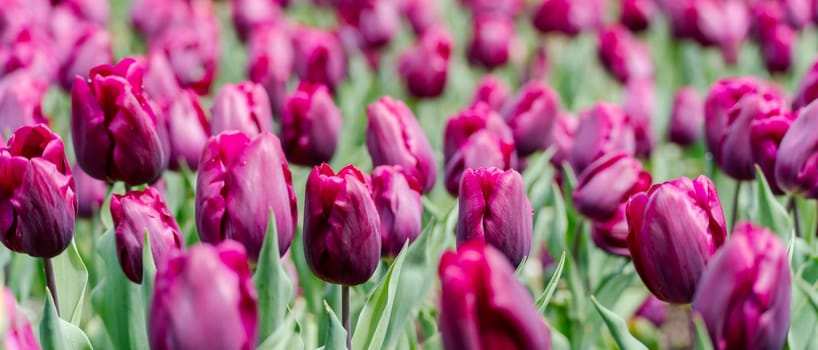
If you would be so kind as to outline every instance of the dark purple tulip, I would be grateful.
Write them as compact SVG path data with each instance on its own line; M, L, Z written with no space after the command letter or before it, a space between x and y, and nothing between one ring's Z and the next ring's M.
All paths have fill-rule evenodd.
M350 164L336 174L326 163L314 168L310 174L306 186L303 237L306 259L313 273L321 279L330 283L346 285L356 285L366 282L376 270L381 255L381 224L367 176Z
M712 0L701 0L695 2L697 14L697 24L698 30L701 34L700 42L704 45L717 45L720 49L725 62L732 65L737 62L739 49L748 34L750 25L750 14L746 2L739 0L716 1Z
M810 104L813 100L818 99L818 58L809 69L805 72L800 81L793 97L792 106L792 110L797 110L805 107Z
M150 50L161 52L165 54L180 86L192 89L201 95L209 94L218 69L220 52L218 30L215 15L211 13L209 16L203 17L189 23L177 25L169 29L163 34L150 42Z
M562 169L563 162L568 161L573 148L574 138L575 133L578 126L579 119L567 112L563 111L558 114L550 137L552 146L554 149L554 153L550 160L551 164L558 169Z
M76 190L71 170L66 160L62 139L43 124L20 127L9 139L7 146L0 149L0 219L0 240L10 250L41 258L52 258L64 251L73 238L77 207Z
M639 79L637 80L632 80L627 83L624 95L623 110L627 116L630 124L634 132L635 144L635 152L638 157L649 157L656 142L652 126L657 103L655 83L652 79Z
M388 257L396 257L407 242L411 243L418 237L421 231L421 218L423 211L423 206L421 200L421 189L418 183L408 176L401 166L383 165L375 168L372 173L372 192L375 205L379 214L381 226L381 256Z
M546 149L551 143L549 137L560 109L559 95L547 85L541 82L533 81L525 84L504 111L504 119L512 131L517 152L520 157L525 157L535 152Z
M392 1L377 0L379 1L367 1L363 4L353 11L349 11L341 12L341 18L347 23L354 28L354 32L359 47L369 50L380 49L388 45L396 33L400 22L399 13L396 4Z
M34 333L29 319L25 312L19 308L12 292L5 286L0 289L0 295L4 317L4 334L0 342L3 348L9 350L41 350Z
M598 27L602 24L604 3L600 0L543 0L533 14L533 21L534 27L543 33L556 32L571 36L575 36L584 30L594 29Z
M179 95L183 91L176 78L167 57L164 53L152 52L145 57L143 63L145 70L143 82L144 91L150 98L161 100Z
M473 105L481 102L486 104L493 110L497 112L502 111L504 106L511 99L511 94L509 86L503 81L492 75L486 75L481 78L476 88L472 100Z
M781 4L783 8L788 22L791 27L799 31L803 29L809 22L811 17L815 13L811 7L815 5L811 0L782 0Z
M458 150L474 133L484 129L494 134L507 143L513 143L513 134L511 130L499 114L490 108L485 103L478 102L460 112L448 120L444 132L444 158L448 159L452 157Z
M77 76L72 89L72 118L71 125L73 142L79 165L92 177L110 182L123 181L130 185L150 183L157 179L168 164L169 154L163 146L164 131L161 124L142 89L143 67L130 58L126 58L115 65L104 65L93 68L89 74L90 80L86 81Z
M231 0L230 4L232 12L232 23L241 41L246 41L254 35L254 31L259 27L280 21L282 16L281 4L274 0Z
M289 31L283 24L277 25L266 25L254 28L252 35L249 40L247 52L248 58L247 75L250 80L263 86L269 96L274 117L280 116L283 109L287 82L293 74L294 66L294 53Z
M654 74L653 64L651 60L649 48L624 27L617 25L613 25L599 32L598 37L598 57L607 71L620 82L625 83L637 79L652 79Z
M628 225L625 214L625 202L617 208L615 215L602 221L592 221L591 230L591 236L592 240L597 247L610 254L626 257L630 257L630 252L628 248Z
M635 313L634 317L643 318L651 322L654 326L659 327L663 324L667 318L668 305L652 295L649 295L643 303Z
M619 18L619 22L628 29L635 32L643 31L647 29L656 12L656 4L651 0L621 0L621 10Z
M726 238L725 220L716 189L711 180L702 175L692 181L683 177L652 186L648 192L634 195L627 204L626 215L629 229L628 244L633 263L643 282L654 295L663 301L681 304L691 302L699 280L708 262L714 253L724 242Z
M269 99L263 87L248 81L236 84L224 84L215 97L211 111L211 132L215 135L224 131L240 131L250 136L254 136L273 129L273 118Z
M301 82L293 93L287 97L281 119L280 132L283 149L289 161L295 164L311 166L327 162L333 157L336 149L339 131L342 123L341 113L334 103L329 89L325 85Z
M42 111L41 103L48 89L48 82L25 71L18 71L0 78L0 134L4 135L9 135L20 127L27 125L32 125L40 123L47 124L48 122Z
M458 199L459 207L456 234L458 245L474 240L483 241L501 251L513 266L517 266L530 253L533 224L533 211L526 194L522 178L515 169L502 170L495 167L487 168L467 169L463 172Z
M645 191L650 187L652 180L650 173L643 168L639 160L623 152L607 154L592 163L579 176L578 183L573 193L573 202L578 212L587 217L594 220L603 221L610 219L615 216L621 205L626 202L634 194Z
M447 83L448 67L453 44L453 39L447 30L441 26L435 26L425 31L416 43L400 56L398 64L398 71L409 93L417 98L433 98L442 94Z
M690 146L697 142L701 137L704 121L704 108L702 102L694 88L689 86L685 86L678 89L675 94L670 119L670 123L668 131L669 140L674 143L684 147Z
M179 226L156 189L149 187L142 191L132 191L122 195L114 194L111 200L110 210L114 225L117 250L117 254L122 270L131 281L141 284L143 279L143 248L146 231L149 237L151 252L158 270L162 270L170 259L184 248L184 242Z
M296 30L292 36L294 52L294 66L300 80L316 83L321 83L334 90L346 76L346 58L340 41L335 34L321 29L303 27Z
M800 110L797 117L780 142L775 160L775 167L774 174L778 187L785 191L802 195L808 198L818 198L818 169L815 165L818 155L815 151L818 147L818 135L814 132L818 118L818 104L812 103L806 107Z
M701 278L692 306L693 312L701 315L715 349L728 349L768 350L784 348L790 324L791 294L791 274L788 253L783 243L768 229L756 226L748 222L738 224L727 242L712 259Z
M433 150L425 134L410 109L401 101L385 96L368 106L367 111L368 122L366 132L366 138L367 148L375 166L382 165L398 165L402 167L408 176L418 182L424 193L428 193L434 186L437 180L437 161Z
M624 111L619 107L608 103L600 102L590 108L580 112L579 122L574 137L574 143L568 158L576 174L581 174L589 164L606 154L622 151L632 155L635 151L635 141L634 132Z
M216 243L228 239L237 240L243 244L252 260L257 260L268 228L271 211L275 217L280 255L284 255L291 243L295 229L297 217L296 198L293 190L290 170L277 137L269 132L262 133L254 137L238 132L224 132L211 138L205 146L201 159L197 180L196 203L196 221L200 239L205 242Z
M199 160L210 135L210 126L200 102L198 96L194 91L186 89L164 103L163 111L167 125L167 131L170 148L170 155L169 170L180 170L183 162L190 170L194 171L198 170Z
M477 241L460 245L456 253L449 251L442 255L438 271L441 282L439 326L444 348L448 350L463 349L551 349L550 331L535 305L527 289L515 277L513 268L502 254L491 246Z
M470 63L484 67L488 69L493 69L505 65L509 60L514 49L515 35L514 23L512 18L505 16L493 14L485 14L475 17L472 21L472 38L468 45L467 53L467 57Z
M73 168L73 175L76 186L76 193L78 201L78 217L83 218L92 218L94 214L101 208L108 191L105 182L91 177L83 171L80 167L75 165Z
M77 24L79 28L75 27L71 28L65 28L65 30L74 34L70 37L66 51L62 53L61 62L58 71L58 77L61 87L66 91L70 91L77 75L85 78L89 71L94 67L105 64L110 64L113 62L112 39L108 31L95 25L87 24Z
M436 25L440 22L439 13L437 6L437 2L433 0L404 0L402 10L404 15L410 24L415 34L421 36L427 29Z
M786 21L783 7L781 4L773 2L761 2L753 5L752 9L753 25L756 39L759 43L766 68L772 73L781 72L785 72L789 70L792 64L792 59L793 47L797 38L795 30Z
M148 337L151 349L160 350L183 349L206 349L247 350L255 348L258 325L257 295L246 253L240 244L228 240L218 245L198 244L185 253L171 258L165 268L157 271L148 323Z

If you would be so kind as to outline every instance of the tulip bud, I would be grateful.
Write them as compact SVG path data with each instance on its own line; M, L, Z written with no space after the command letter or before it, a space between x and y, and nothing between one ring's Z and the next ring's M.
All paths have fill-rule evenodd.
M232 13L232 23L241 41L246 41L254 35L256 28L279 21L282 15L282 11L278 2L270 0L232 0L230 2Z
M541 82L533 81L525 84L512 101L507 109L505 109L504 118L512 131L517 152L520 157L525 157L535 152L546 149L551 143L550 137L554 123L559 112L560 106L559 96L553 89Z
M255 349L258 326L258 299L247 257L241 245L232 241L226 241L218 245L198 244L185 253L171 258L164 269L158 269L151 301L148 324L148 336L151 349L161 350L180 349Z
M656 108L656 90L653 80L647 79L641 79L637 80L632 80L627 83L623 103L623 110L627 116L630 125L634 132L635 146L635 155L647 158L652 151L656 141L653 131L652 123Z
M601 62L609 73L615 78L622 83L626 83L632 80L639 79L653 79L654 71L648 46L641 42L626 29L618 25L613 25L601 31L598 35L598 55Z
M441 95L446 85L450 55L452 50L453 41L451 36L443 26L436 26L426 30L416 43L400 56L398 64L398 71L409 93L417 98L432 98Z
M341 113L334 103L328 88L324 85L301 82L295 92L287 98L281 120L281 128L282 147L289 161L295 164L310 166L330 161L336 150L338 135L342 122Z
M617 106L606 103L598 103L592 107L580 112L579 122L574 137L574 143L568 159L577 174L581 174L589 164L606 154L621 151L633 155L635 151L635 143L634 132L625 113Z
M110 18L110 6L107 0L61 0L55 3L55 10L63 8L71 11L77 17L85 21L89 21L101 26L107 26Z
M202 152L210 134L210 125L200 104L198 95L191 90L186 89L165 104L163 111L167 125L170 148L170 158L169 169L174 170L180 170L182 162L193 171L197 170Z
M114 194L111 201L110 209L115 229L115 235L119 261L123 271L130 280L141 285L143 277L143 252L144 236L147 231L154 261L159 270L163 269L169 259L184 248L184 242L179 226L156 189L148 187L143 191L132 191L122 195Z
M334 34L320 29L310 28L301 28L296 30L292 37L293 42L295 70L300 80L315 83L321 83L334 90L346 76L346 57L339 39Z
M215 15L211 13L209 15L199 18L194 22L184 25L177 25L170 29L150 43L150 50L161 52L166 55L177 80L182 87L192 89L201 95L209 95L219 64L220 52L218 30Z
M372 189L374 202L380 217L381 246L381 256L388 257L396 257L405 244L413 242L421 233L421 218L423 211L423 206L421 200L421 189L418 183L399 166L382 165L375 168L372 174Z
M775 235L765 228L759 227L747 222L738 224L727 242L710 261L700 281L693 303L693 311L701 315L714 346L720 349L780 349L784 347L790 324L791 292L791 275L788 255L785 247Z
M818 198L818 175L814 170L815 151L818 146L818 135L814 132L818 118L818 104L812 103L806 107L801 109L793 122L780 141L774 163L774 173L776 182L779 188L790 193L799 194L809 198Z
M346 285L356 285L366 282L372 275L377 267L381 252L381 223L372 195L367 177L351 164L335 174L326 163L314 168L310 174L306 186L303 237L306 260L313 273L321 279L330 283Z
M543 81L548 79L549 75L549 59L544 45L539 45L535 50L532 56L529 58L523 71L521 81L525 82L532 81Z
M491 109L486 104L478 102L463 110L448 120L444 132L444 157L449 160L472 135L484 129L497 136L507 143L513 143L513 135L511 130L498 113Z
M634 194L645 191L650 187L652 178L649 172L643 169L639 160L623 152L607 154L591 163L579 177L579 181L573 192L573 202L578 212L587 217L594 220L603 221L610 219L616 214L620 205L624 203Z
M484 67L488 69L493 69L505 65L509 60L515 40L515 32L513 19L509 17L495 14L485 14L475 17L472 21L472 38L469 44L467 54L470 63Z
M497 112L502 111L505 104L509 101L511 94L509 86L503 81L492 75L485 75L480 80L476 89L472 100L472 104L483 103L487 104L491 109Z
M263 86L269 96L272 109L274 116L280 116L283 108L287 82L293 74L294 64L294 54L289 29L282 25L266 25L254 28L248 44L248 58L247 75L250 80Z
M628 224L626 219L625 210L626 204L622 203L617 209L614 215L607 219L600 221L592 221L591 232L591 236L592 240L597 247L610 254L626 257L630 257L630 252L628 248Z
M793 97L792 106L792 110L797 110L805 107L810 104L813 100L818 99L818 58L809 69L805 72L800 81Z
M146 57L143 64L145 67L144 80L144 91L151 99L160 99L174 97L180 94L182 90L176 78L165 54L156 52L151 52Z
M421 36L428 28L433 27L440 22L439 13L437 6L437 2L433 0L403 0L403 13L410 24L414 32L417 36Z
M668 308L666 304L651 294L637 310L634 316L646 319L651 322L654 326L659 327L664 323L667 318L667 310Z
M83 171L79 166L75 165L73 168L73 175L76 186L76 194L78 201L78 216L81 218L92 218L94 214L100 209L107 195L108 190L105 182L93 178Z
M695 3L697 14L697 26L703 40L702 44L714 44L719 46L726 64L735 64L738 57L738 52L742 43L745 39L748 33L750 25L750 16L749 11L745 2L738 0L728 0L726 1L699 1Z
M628 245L636 270L647 287L657 298L670 303L687 303L691 302L699 280L708 262L714 253L726 240L725 220L716 189L711 180L702 175L692 181L683 177L652 186L648 192L634 195L627 204L626 213L629 228Z
M211 111L212 118L211 123L211 132L215 135L225 131L239 131L250 136L255 136L267 131L273 131L273 118L268 96L262 86L246 81L236 84L224 84L215 97Z
M460 0L459 2L470 11L473 15L477 16L485 14L495 14L507 17L512 17L516 15L523 6L523 0Z
M199 25L206 21L211 25L215 24L214 11L214 5L212 1L178 1L156 0L135 0L131 8L130 17L131 21L137 32L143 35L148 41L152 41L163 35L167 32L171 32L178 27Z
M379 1L368 1L358 6L352 11L340 11L340 16L343 20L354 28L356 38L360 47L369 50L380 49L388 45L396 33L399 23L399 16L397 6L394 2L381 0Z
M42 31L37 29L27 27L22 29L7 43L3 44L3 50L0 50L0 77L5 76L17 70L27 71L34 76L49 81L54 81L56 68L58 65L58 58L52 48L53 44L49 36Z
M70 39L70 43L63 55L58 71L58 77L62 88L66 91L70 91L77 75L83 77L94 67L105 64L109 64L113 62L112 41L111 36L108 31L94 25L84 24L78 24L79 28L79 33L73 34ZM78 28L69 28L69 32L76 32Z
M703 127L704 119L704 112L702 103L695 89L689 86L685 86L677 90L673 101L673 105L670 118L669 132L669 140L672 142L684 147L690 146L697 142L701 137L701 131Z
M18 71L0 78L0 134L5 135L9 135L20 127L28 125L32 125L40 123L47 124L48 122L42 111L41 102L45 96L48 86L47 82L25 71Z
M578 126L578 118L565 111L558 113L550 138L554 152L549 162L557 169L562 169L563 165L563 162L567 161L572 151L575 133Z
M0 310L3 314L4 328L4 333L0 343L4 349L11 350L39 350L40 348L30 322L25 312L19 308L12 292L7 287L2 287L0 290L2 300L0 300Z
M3 1L3 11L0 11L0 22L3 26L0 26L0 42L7 43L14 40L15 36L28 27L35 27L39 28L46 27L51 18L51 2L48 0L32 0L28 1Z
M459 207L456 234L458 246L473 239L483 241L501 251L513 266L517 266L530 252L533 223L533 211L525 192L525 188L520 174L514 170L502 170L495 167L488 168L466 169L463 173L458 200Z
M523 349L543 349L547 350L551 348L550 332L527 290L515 277L513 268L499 251L481 242L469 242L459 246L457 252L447 252L442 255L438 271L441 282L439 327L445 349L506 349L515 347Z
M11 250L40 258L51 258L60 254L70 243L73 237L77 206L76 190L71 170L66 160L62 140L44 125L39 124L34 126L24 126L19 129L9 138L7 147L0 149L0 194L0 233L0 241Z
M536 10L533 16L533 26L542 33L557 32L570 36L575 36L584 30L593 29L599 27L602 22L604 4L599 0L548 0L542 2Z
M621 0L621 11L620 13L619 22L630 30L636 32L643 31L647 29L656 12L655 3L650 0Z
M786 21L783 6L779 3L771 2L755 3L752 8L755 35L760 45L763 59L768 71L772 73L788 71L792 64L792 53L796 38L796 32Z
M432 148L424 132L409 108L401 101L386 96L368 106L367 111L368 120L366 134L367 148L375 166L382 165L398 165L402 167L408 176L418 182L425 193L431 191L437 179L437 161Z

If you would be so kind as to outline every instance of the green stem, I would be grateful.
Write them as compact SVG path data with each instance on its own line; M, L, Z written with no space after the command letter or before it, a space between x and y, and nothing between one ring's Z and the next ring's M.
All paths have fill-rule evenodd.
M738 213L739 199L741 190L742 180L736 180L735 192L733 197L732 210L730 225L731 231L735 226L735 224L738 218Z
M43 262L45 273L46 280L46 284L51 293L58 316L60 316L60 311L58 298L55 279L53 269L52 263L50 258L43 258Z
M802 230L799 211L797 201L795 196L791 196L788 202L788 206L793 215L794 219L794 228L796 237L802 237Z
M347 333L346 342L347 349L351 349L351 335L352 331L350 327L350 307L349 286L343 284L342 289L342 320L343 326Z

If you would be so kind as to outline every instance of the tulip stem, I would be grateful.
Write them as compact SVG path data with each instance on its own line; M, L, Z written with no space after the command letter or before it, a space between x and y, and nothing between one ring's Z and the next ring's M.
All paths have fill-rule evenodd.
M793 215L794 219L794 228L796 237L802 237L800 215L796 198L797 197L791 196L788 202L788 206Z
M347 333L346 342L347 349L351 349L351 338L350 317L350 307L349 286L343 284L342 289L342 318L343 326Z
M59 305L55 279L53 269L52 263L50 258L43 258L43 262L46 280L46 284L51 293L58 316L60 316Z
M738 213L739 199L741 190L742 180L736 180L735 192L733 198L731 219L730 224L730 229L734 228L736 222L738 218Z

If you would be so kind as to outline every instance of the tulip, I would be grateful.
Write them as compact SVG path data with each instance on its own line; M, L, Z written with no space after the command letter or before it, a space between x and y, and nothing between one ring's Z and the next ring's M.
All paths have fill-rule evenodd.
M51 18L51 4L50 0L32 0L28 1L3 1L3 11L0 11L0 23L4 23L0 28L0 42L7 43L14 40L15 36L29 27L34 27L39 28L46 27Z
M211 131L213 135L226 131L239 131L250 136L255 136L273 129L273 118L268 97L263 87L248 81L235 84L224 84L215 97L211 111Z
M378 212L374 202L367 177L351 164L335 174L326 163L314 168L308 178L306 186L303 232L303 241L307 263L314 274L326 282L347 286L360 284L366 282L376 270L381 252L381 224Z
M515 16L523 7L523 0L460 0L459 2L469 10L472 14L477 16L485 14L494 14L509 17Z
M534 27L542 33L557 32L570 36L575 36L584 30L595 29L601 25L603 17L603 10L604 4L599 0L547 0L542 2L536 10L532 19Z
M364 4L351 11L341 11L340 14L342 19L354 28L356 38L360 47L364 49L371 50L380 49L388 45L396 33L399 23L399 15L397 6L394 2L381 0L379 1L368 1Z
M441 95L446 86L449 62L453 44L453 39L446 29L440 25L427 29L416 43L400 56L398 64L398 71L409 93L417 98L432 98Z
M161 350L178 349L222 349L229 350L254 349L258 330L258 299L246 253L240 244L229 240L218 245L200 244L193 247L186 253L171 258L164 269L158 269L149 313L148 328L148 338L151 349Z
M439 327L445 349L543 349L547 350L551 348L550 332L526 288L515 277L513 268L499 251L480 242L469 242L458 247L458 252L446 252L441 258L438 271L441 282Z
M294 54L289 29L282 25L266 25L254 28L248 43L248 56L247 75L250 80L264 87L269 97L274 116L280 116L283 109L287 82L293 74L294 66Z
M163 111L167 125L170 148L170 156L169 169L174 170L180 170L183 162L192 172L197 170L200 157L210 134L210 125L200 104L198 95L194 91L186 89L165 104Z
M254 35L256 28L272 23L280 21L282 16L282 12L280 4L276 1L266 0L232 0L230 2L232 13L232 23L241 41L246 41Z
M649 172L643 169L639 160L623 152L607 154L591 163L579 177L578 183L574 189L573 196L573 202L578 212L587 217L594 220L603 221L610 219L616 214L621 204L625 203L634 194L645 191L650 187L652 178Z
M47 124L48 122L42 111L41 102L45 96L48 86L47 82L25 71L18 71L0 78L0 134L5 135L9 135L20 127L27 125L32 125L40 123Z
M410 24L414 32L417 36L421 36L428 29L440 23L439 12L437 7L437 3L433 0L404 0L402 11L404 15Z
M381 256L388 257L396 257L405 244L413 242L421 233L421 218L423 211L423 206L421 200L421 189L418 183L408 176L404 170L398 166L383 165L375 168L372 174L372 192L375 205L378 212L381 224L380 228L382 245L381 250Z
M628 118L629 123L634 132L635 146L635 155L642 157L649 157L656 142L653 132L652 122L654 117L656 106L656 90L653 80L647 79L640 79L638 80L633 80L627 83L622 108Z
M70 91L77 75L83 77L94 67L105 64L113 63L112 40L111 35L103 28L87 24L83 25L79 23L80 28L65 28L70 32L74 33L70 41L70 45L64 53L58 71L58 76L61 87L66 91Z
M468 59L470 63L484 67L490 70L505 65L509 60L514 49L515 37L514 23L512 18L505 16L490 14L484 14L473 19L472 24L472 37L467 50Z
M0 149L0 195L0 218L2 233L0 240L10 250L48 259L59 255L70 243L73 237L77 206L76 190L71 170L67 162L61 138L43 125L39 124L34 126L24 126L19 129L9 138L7 147Z
M654 296L650 295L637 310L634 316L646 319L651 322L654 326L659 327L663 324L667 318L667 305Z
M65 9L70 11L79 18L84 21L93 22L97 25L102 26L107 26L110 18L110 6L107 0L60 0L58 1L53 1L54 5L54 10Z
M150 42L150 50L161 52L166 55L177 80L182 87L192 89L201 95L209 94L219 63L220 52L218 30L215 15L211 13L188 24L175 26Z
M750 16L749 11L745 2L738 0L715 1L710 0L696 2L697 20L698 31L701 33L702 44L713 44L718 45L722 53L724 60L729 64L735 64L737 60L738 52L741 45L748 33L750 25Z
M321 83L334 90L346 76L346 57L339 39L332 33L317 28L299 28L292 35L294 54L294 66L300 80L315 83Z
M409 108L402 102L386 96L368 106L367 111L368 122L366 132L366 144L374 165L398 165L402 167L408 176L416 180L426 194L431 191L437 179L437 161L432 148L423 130Z
M551 142L549 138L560 108L559 95L552 89L544 83L533 81L525 84L517 95L510 103L509 107L505 109L504 118L512 131L517 152L520 157L525 157L537 151L544 150Z
M701 137L704 120L704 113L702 103L695 89L689 86L685 86L677 90L674 97L670 120L668 135L670 141L684 147L690 146L697 142Z
M13 294L8 288L2 287L0 291L2 299L0 302L0 308L3 312L4 330L2 339L0 339L0 344L4 349L13 350L39 350L40 348L30 322L25 312L18 306Z
M444 132L444 157L449 160L458 150L474 134L481 130L487 130L507 143L513 143L513 135L511 130L499 114L491 109L488 105L478 102L463 110L448 120Z
M657 298L670 303L687 303L691 302L699 280L708 262L716 250L723 245L726 238L725 220L717 192L711 180L702 175L692 181L683 177L652 186L648 192L633 195L627 204L626 215L629 230L628 243L630 254L637 272L647 287Z
M171 98L180 94L182 89L177 80L171 67L167 57L164 53L156 52L152 52L147 55L144 61L145 70L143 82L145 92L150 98L155 99Z
M793 28L800 31L806 26L814 12L811 7L815 5L809 0L782 0L781 4L784 10L788 24Z
M549 60L544 45L540 45L535 50L533 55L529 59L522 74L521 81L527 82L530 81L543 81L548 79L549 73Z
M818 59L817 59L808 70L803 75L794 94L792 102L792 109L797 110L805 107L810 104L813 100L818 99Z
M780 142L775 160L774 173L777 184L782 190L792 193L802 195L808 198L818 198L818 175L815 171L815 150L818 145L818 138L814 132L818 118L818 108L814 102L806 107L801 109L797 117L792 123Z
M487 104L491 109L497 112L502 111L505 104L509 101L511 94L509 86L503 81L492 75L485 75L480 80L475 90L472 100L472 104L483 103Z
M607 219L600 221L592 221L591 230L591 236L592 240L597 247L610 254L626 257L630 257L630 252L628 248L628 224L626 219L625 210L626 205L624 203L617 208L613 216Z
M568 160L573 147L575 133L578 126L578 118L565 111L558 113L550 138L553 149L554 147L554 152L549 162L557 169L562 169L564 162Z
M788 253L783 243L769 230L746 222L738 224L727 242L710 261L701 279L693 301L692 310L701 316L715 349L780 349L784 347L790 324L791 294L791 274Z
M213 1L178 1L156 0L137 0L133 2L130 14L131 21L137 32L142 34L149 42L161 36L166 32L175 30L179 26L194 26L199 22L210 21L213 25L214 17Z
M781 4L771 2L755 3L752 8L752 14L754 22L755 35L760 45L763 59L766 67L772 73L789 71L792 61L792 53L796 38L796 32L786 21L784 11Z
M771 189L776 194L782 194L785 192L779 186L775 174L775 164L778 158L778 149L782 141L790 126L798 115L797 114L788 112L768 114L761 118L753 119L750 136L754 164L758 164L764 174Z
M592 107L580 112L579 122L574 137L574 143L568 158L576 174L581 174L589 164L606 154L621 151L632 155L635 151L635 142L634 133L626 115L620 107L606 103L598 103Z
M73 174L76 187L76 194L78 202L78 216L82 218L92 218L94 214L101 208L108 191L105 182L93 178L83 171L79 166L75 165L73 168Z
M512 169L505 171L492 166L491 168L466 169L462 177L458 202L459 207L456 234L458 245L474 240L483 241L501 251L513 266L518 266L530 251L533 223L533 211L526 194L522 178L518 172Z
M22 29L11 39L5 44L0 52L0 77L5 76L17 70L27 71L34 76L49 81L54 80L58 63L58 58L52 47L53 46L48 35L42 31L37 29L27 27Z
M290 170L277 137L271 133L265 132L254 137L238 132L225 132L210 138L206 145L200 161L196 195L196 222L200 239L205 242L216 243L228 239L237 240L243 244L248 254L253 261L257 260L268 228L271 211L275 218L279 250L281 256L288 250L295 230L297 217L296 198L293 190Z
M621 10L619 18L619 22L628 29L635 32L646 30L649 26L651 21L655 15L656 11L656 7L654 2L650 0L621 0Z
M310 166L329 161L333 156L336 150L338 135L342 122L341 113L334 103L329 89L325 85L302 82L294 93L287 97L284 107L284 112L281 119L281 129L282 147L289 161L295 164Z
M123 195L113 194L110 206L111 215L114 224L118 258L123 271L130 280L141 285L143 277L143 251L144 237L147 231L150 242L150 246L155 265L161 270L173 255L183 250L184 242L179 226L156 189L148 187L143 191L132 191Z
M598 56L605 68L614 78L623 83L638 79L652 79L654 71L648 46L641 42L626 29L620 25L615 25L602 30L598 35Z

